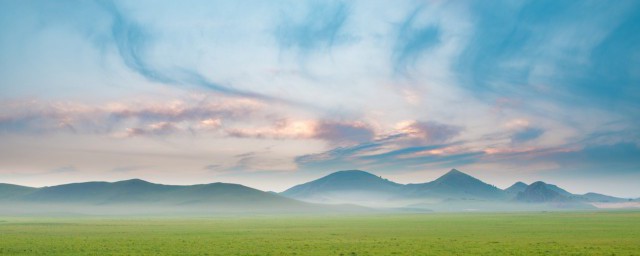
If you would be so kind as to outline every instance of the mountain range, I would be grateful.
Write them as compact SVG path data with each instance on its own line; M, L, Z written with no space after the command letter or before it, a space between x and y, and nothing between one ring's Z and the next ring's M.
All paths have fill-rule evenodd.
M544 204L551 207L576 208L591 208L591 203L618 203L631 201L628 199L620 198L594 193L589 193L582 195L570 193L554 185L539 181L528 185L522 182L518 182L503 190L482 181L458 170L452 169L441 177L429 182L405 185L393 182L370 173L358 170L340 171L307 183L295 186L281 193L282 195L302 201L317 203L347 203L375 207L383 206L392 207L405 207L450 210L479 209L490 209L496 207L501 210L530 209L531 204Z
M503 190L455 169L433 181L414 184L400 184L364 171L356 170L339 171L313 181L295 186L281 193L266 192L236 184L216 183L185 186L155 184L139 179L110 182L85 182L38 188L0 183L0 214L39 213L43 212L100 214L193 213L250 213L359 212L384 210L440 211L493 210L501 211L570 208L593 208L593 203L624 203L637 201L593 193L573 194L554 185L539 181L528 185L522 182L518 182Z
M302 213L306 212L357 211L358 207L347 207L316 205L281 196L277 194L262 191L237 184L221 183L202 184L185 186L154 184L140 179L134 179L115 182L85 182L38 188L34 188L8 184L0 184L0 214L13 213L39 213L43 212L52 213L121 214L140 214L155 213L178 214L187 213L191 214L202 213L235 213L239 212L252 213L274 213L291 212Z

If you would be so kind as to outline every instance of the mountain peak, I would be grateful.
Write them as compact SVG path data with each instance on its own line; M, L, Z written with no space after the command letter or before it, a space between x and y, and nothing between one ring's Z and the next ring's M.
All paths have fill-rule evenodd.
M417 188L416 193L430 196L437 195L451 197L478 198L495 199L504 197L504 191L501 190L474 177L455 169L451 169L451 170L434 181L421 184L411 185Z
M451 169L451 170L434 181L435 182L444 183L455 182L455 183L467 180L474 180L480 181L474 177L460 171L456 169Z
M548 184L542 181L537 181L529 185L530 186L535 187L544 186Z
M337 171L326 176L324 177L371 177L369 176L379 177L369 172L368 172L360 170L340 170L342 171Z
M506 192L513 195L517 195L517 194L526 190L528 186L526 183L519 181L509 187L504 190Z
M541 181L537 181L528 186L524 191L518 193L516 200L526 202L540 203L549 202L565 202L570 200L566 196L562 195L556 190L557 186L547 184Z
M466 174L462 172L454 168L452 169L444 175L453 175Z
M528 185L526 183L519 181L517 182L516 182L512 185L506 189L504 190L521 190L519 189L525 190Z
M345 170L332 173L316 180L295 186L281 193L283 194L295 198L311 197L324 194L341 193L347 191L386 192L399 190L402 186L402 185L392 182L381 177L365 171L357 170Z

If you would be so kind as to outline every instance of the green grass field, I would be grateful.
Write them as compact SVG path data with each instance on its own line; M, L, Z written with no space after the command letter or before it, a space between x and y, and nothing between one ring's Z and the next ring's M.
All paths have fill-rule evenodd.
M282 217L227 217L205 218L188 217L182 218L88 218L0 217L0 255L275 255L486 255L640 255L640 212L556 212L552 213L498 213L377 215L330 217Z

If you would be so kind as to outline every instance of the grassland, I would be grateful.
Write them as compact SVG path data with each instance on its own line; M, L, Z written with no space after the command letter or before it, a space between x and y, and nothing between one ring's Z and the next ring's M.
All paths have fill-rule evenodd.
M133 217L123 218L88 218L0 217L0 255L441 255L619 255L640 255L640 212L555 212L551 213L489 213L447 214L343 216L339 217L317 216L278 217L150 218Z

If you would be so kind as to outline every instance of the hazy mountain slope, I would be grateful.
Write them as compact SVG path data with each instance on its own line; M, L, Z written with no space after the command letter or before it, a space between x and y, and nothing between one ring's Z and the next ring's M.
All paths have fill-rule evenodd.
M356 170L336 172L316 180L303 184L295 186L281 193L285 196L309 202L324 203L347 203L372 207L402 207L428 209L435 203L454 200L462 201L475 200L490 200L497 201L506 199L507 195L504 191L454 169L436 180L427 183L402 185L379 177L370 173ZM457 208L464 208L464 205Z
M627 202L632 200L628 199L627 199L610 196L597 193L594 193L590 192L592 193L588 193L579 196L580 198L589 202L610 203Z
M525 191L528 186L528 185L522 182L516 182L511 186L505 189L504 191L508 194L514 197L517 196L518 193Z
M563 196L570 197L575 197L575 195L555 185L542 182L545 184L546 188L554 191Z
M364 198L368 195L383 196L381 195L392 196L397 195L402 189L403 185L396 183L390 181L374 175L370 173L358 170L348 170L346 171L339 171L310 182L295 186L281 193L287 197L308 199L313 198L319 199L325 197L331 197L337 195L344 195L348 194L352 195L361 194Z
M552 209L556 207L579 207L592 206L588 203L606 204L627 202L630 200L593 193L582 195L572 194L556 186L539 181L528 185L521 182L516 183L504 191L457 170L453 169L432 182L405 185L396 183L364 171L354 170L336 172L316 180L293 187L281 193L266 192L236 184L218 183L183 186L156 184L137 179L114 182L91 182L67 184L40 188L33 188L7 184L0 184L0 213L9 211L14 213L40 211L80 212L91 214L100 213L164 213L177 212L181 213L244 212L319 212L370 211L371 209L354 206L342 206L344 204L391 209L416 210L456 211L479 210L484 211L501 210L521 210ZM341 206L318 205L313 203L337 204Z
M521 202L534 203L559 202L570 202L573 200L570 193L568 196L561 191L567 192L560 189L557 186L544 183L544 182L539 181L531 184L522 192L518 193L516 200Z
M266 205L299 204L299 202L273 194L236 184L218 183L184 186L164 185L147 182L142 180L135 179L110 183L106 182L92 182L68 184L41 188L20 197L20 201L31 202L60 203L78 203L99 205L100 204L160 204L173 205L177 204L204 205L222 204L231 205L245 205L253 204Z
M36 188L16 185L10 184L0 183L0 200L13 198L26 195L33 192L38 189Z
M498 188L483 182L480 180L455 169L453 169L439 178L431 182L419 184L411 184L407 185L407 191L415 196L436 197L446 199L480 199L501 200L507 197L505 192Z
M180 203L187 204L211 204L240 205L249 204L254 206L269 207L292 206L290 205L302 206L304 203L281 196L277 194L262 191L237 184L221 183L213 183L211 184L196 185L190 186L185 186L170 194L173 196L180 199Z
M583 195L573 194L555 185L546 183L539 181L531 184L523 191L517 194L515 200L522 202L538 203L553 202L593 203L614 203L627 202L630 200L596 193L588 193Z
M352 206L326 206L307 203L284 197L277 194L265 192L237 184L218 183L183 186L166 185L150 183L142 180L136 179L116 182L91 182L67 184L40 188L28 188L12 185L4 185L0 187L0 214L41 214L45 213L84 214L186 214L233 213L283 213L296 212L300 213L345 212L364 212L367 208ZM22 191L21 193L7 192L8 191Z
M75 183L41 188L23 197L21 200L35 202L55 202L78 203L102 204L115 203L120 203L142 201L146 203L153 203L166 198L166 193L179 189L181 186L172 186L156 184L136 179L116 182L95 182Z

